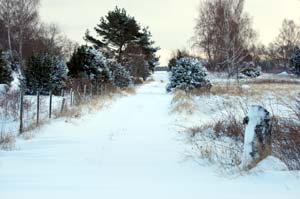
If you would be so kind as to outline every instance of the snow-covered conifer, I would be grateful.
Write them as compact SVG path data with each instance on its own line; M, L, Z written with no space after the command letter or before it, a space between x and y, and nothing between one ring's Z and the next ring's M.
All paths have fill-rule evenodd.
M131 85L133 81L133 78L132 78L130 73L125 67L118 63L112 63L112 79L115 86L121 88L125 88Z
M4 52L0 49L0 84L10 84L10 83L12 80L12 72L10 66L10 65L7 60Z
M198 59L190 57L183 57L176 61L176 63L171 69L170 82L167 88L167 91L170 92L176 89L182 89L180 90L190 91L194 89L208 89L212 86L210 82L207 78L207 72L206 68L202 65Z
M75 51L72 56L70 61L68 63L69 75L73 78L82 78L87 79L94 82L106 82L110 80L111 78L111 73L107 63L107 60L103 54L98 50L94 48L86 46L82 46L75 50Z
M27 88L27 93L34 94L39 91L43 94L47 94L50 92L48 91L59 92L65 85L67 70L66 66L64 63L63 59L48 53L42 53L31 56L27 63L27 67L25 71L26 80Z
M290 67L292 72L297 75L300 75L300 48L298 47L296 47L293 54L292 55L290 59Z

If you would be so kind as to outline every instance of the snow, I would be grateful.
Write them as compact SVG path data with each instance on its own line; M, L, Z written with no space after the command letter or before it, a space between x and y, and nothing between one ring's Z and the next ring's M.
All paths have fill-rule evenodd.
M20 88L20 75L16 72L14 70L12 74L13 80L10 85L10 92L14 92L19 90Z
M288 167L282 161L277 158L272 156L268 156L268 157L259 163L256 167L251 170L251 172L263 172L270 171L268 172L277 171L288 171Z
M6 84L0 84L0 96L1 94L6 92L7 86Z
M289 73L285 71L282 72L277 75L282 76L289 76Z
M9 152L0 151L0 193L1 199L37 199L70 198L74 199L91 198L117 199L121 198L140 199L161 199L170 198L174 199L191 198L234 199L247 198L298 199L300 195L300 180L296 174L283 171L267 171L263 173L241 175L231 179L218 175L212 167L202 166L187 157L184 152L189 148L178 132L180 123L175 115L170 115L169 111L172 95L165 92L168 75L164 72L156 72L154 76L154 81L140 87L135 94L120 99L108 107L77 120L67 121L61 119L48 124L41 128L35 138L30 140L17 140L17 150Z

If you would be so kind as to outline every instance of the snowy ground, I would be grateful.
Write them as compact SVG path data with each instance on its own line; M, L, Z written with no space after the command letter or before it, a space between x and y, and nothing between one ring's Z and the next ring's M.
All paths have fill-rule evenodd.
M219 198L237 199L244 198L270 198L274 199L291 198L300 199L300 184L299 173L276 171L267 171L249 174L233 178L224 177L217 173L213 167L202 166L187 157L185 152L189 149L179 132L180 124L175 115L170 115L170 105L172 96L164 92L167 81L167 73L158 71L154 76L155 81L140 87L135 95L122 98L109 107L81 119L68 122L61 120L53 122L43 127L38 135L32 140L22 140L17 142L17 150L9 152L0 151L0 199L33 199L74 198L135 199L146 199Z

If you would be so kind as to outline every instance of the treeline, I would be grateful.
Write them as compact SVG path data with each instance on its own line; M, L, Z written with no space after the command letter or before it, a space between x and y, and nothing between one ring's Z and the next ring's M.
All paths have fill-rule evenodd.
M146 79L154 69L157 64L159 59L155 54L158 50L151 38L151 34L147 27L144 28L131 16L123 9L116 8L100 19L100 23L95 28L98 37L92 36L88 30L84 37L88 45L84 45L80 46L67 38L59 29L55 24L48 25L41 22L39 15L40 0L0 0L0 84L9 84L17 79L20 85L28 94L56 92L60 92L60 90L78 83L101 84L112 84L115 86L123 88Z
M199 49L205 63L206 68L212 71L226 71L229 75L233 75L250 65L260 66L265 71L289 71L299 74L300 62L299 63L300 29L300 25L293 21L285 19L282 24L279 35L275 38L273 42L267 46L261 44L257 44L258 34L252 27L252 20L248 13L244 13L244 8L245 0L203 0L199 8L199 15L196 22L195 33L193 39L195 48Z

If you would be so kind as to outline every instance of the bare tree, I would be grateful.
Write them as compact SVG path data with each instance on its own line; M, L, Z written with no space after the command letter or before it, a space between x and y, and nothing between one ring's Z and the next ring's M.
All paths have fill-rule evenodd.
M199 15L195 29L194 46L200 49L206 56L208 64L208 68L214 70L226 70L230 76L237 71L238 67L248 55L246 53L250 45L256 39L256 34L252 27L251 19L247 14L243 14L244 0L204 0L199 9Z
M282 24L282 26L280 30L280 32L276 39L270 46L270 50L272 54L272 59L276 60L280 67L287 68L289 67L289 59L295 47L300 45L300 26L296 24L293 20L289 20L285 19Z
M16 1L14 0L0 0L0 20L2 20L6 27L5 27L7 30L7 39L10 56L12 57L12 47L11 34L11 30L13 26L14 16L14 7L15 9Z
M24 33L25 31L28 26L32 26L37 24L38 22L38 9L40 2L40 0L15 0L16 2L16 10L14 19L17 30L18 40L18 48L20 64L22 64L23 60L23 53Z

